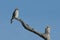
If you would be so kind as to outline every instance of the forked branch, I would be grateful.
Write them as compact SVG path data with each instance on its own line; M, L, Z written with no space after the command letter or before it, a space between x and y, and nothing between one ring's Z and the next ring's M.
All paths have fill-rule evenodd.
M35 28L32 28L27 24L20 18L14 18L18 21L21 22L22 26L27 30L34 33L39 36L45 40L50 40L50 35L45 29L46 34L45 32L44 34L35 30L33 29Z

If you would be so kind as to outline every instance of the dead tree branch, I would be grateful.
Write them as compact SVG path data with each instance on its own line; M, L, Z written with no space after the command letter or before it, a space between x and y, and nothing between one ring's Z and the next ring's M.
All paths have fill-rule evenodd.
M27 24L24 22L23 21L21 18L14 18L18 21L21 22L22 26L27 30L34 33L39 36L45 40L50 40L50 33L47 31L46 30L47 30L49 29L45 29L45 31L45 33L44 34L40 32L38 32L35 30L33 29L35 28L32 28Z

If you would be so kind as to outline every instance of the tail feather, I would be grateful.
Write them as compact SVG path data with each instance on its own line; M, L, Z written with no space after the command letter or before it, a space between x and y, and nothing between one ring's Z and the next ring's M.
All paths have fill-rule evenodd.
M11 20L11 25L13 21L13 17Z

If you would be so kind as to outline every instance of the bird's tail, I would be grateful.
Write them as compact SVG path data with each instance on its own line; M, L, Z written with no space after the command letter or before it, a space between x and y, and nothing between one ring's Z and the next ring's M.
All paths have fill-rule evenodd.
M12 18L10 23L12 24L13 20L13 18Z

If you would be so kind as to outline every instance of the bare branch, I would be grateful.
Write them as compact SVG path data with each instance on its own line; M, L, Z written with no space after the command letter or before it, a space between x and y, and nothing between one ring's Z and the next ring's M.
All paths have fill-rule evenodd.
M27 30L34 33L39 36L45 40L50 40L50 28L48 27L45 28L45 33L43 35L42 33L35 30L33 29L35 28L32 28L27 24L24 22L23 21L20 17L20 19L18 18L14 18L18 21L21 22L22 26Z
M20 22L21 22L21 23L25 29L36 34L44 39L45 39L45 37L42 33L38 32L29 26L29 25L22 21L22 19L16 18L15 19Z

